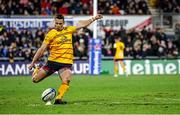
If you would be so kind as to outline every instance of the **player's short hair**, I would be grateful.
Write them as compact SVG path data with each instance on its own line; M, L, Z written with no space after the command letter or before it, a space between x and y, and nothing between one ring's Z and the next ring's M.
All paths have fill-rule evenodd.
M64 22L64 16L60 14L59 14L55 16L55 19L63 19Z
M116 36L115 39L116 40L122 41L122 38L120 36Z

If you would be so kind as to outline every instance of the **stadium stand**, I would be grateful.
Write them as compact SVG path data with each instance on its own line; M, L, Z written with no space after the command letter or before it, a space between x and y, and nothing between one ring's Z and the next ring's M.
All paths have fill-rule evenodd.
M19 0L9 0L7 4L7 1L1 0L0 3L0 14L9 15L40 15L44 16L49 15L54 15L58 13L60 13L66 15L72 14L72 15L76 14L87 15L92 14L93 10L92 3L94 2L91 0L65 0L67 1L61 0ZM150 14L149 7L148 9L147 2L144 0L109 0L109 2L106 2L106 0L98 0L98 12L102 14L106 14L125 15L129 14L134 15L134 14L143 15Z
M37 49L38 48L39 48L44 38L46 32L40 29L39 29L34 32L33 32L29 30L22 30L20 31L16 29L8 30L7 30L3 28L0 33L0 57L23 57L25 61L30 61L34 55ZM84 29L84 32L79 33L81 34L74 33L73 36L73 41L75 56L79 57L80 58L87 55L88 38L92 37L92 33L90 30L86 29ZM42 59L46 59L46 54L45 57ZM44 53L47 54L48 54L48 52Z
M49 15L54 15L58 13L65 14L63 15L72 14L84 14L89 15L87 14L92 14L92 0L19 0L8 0L10 1L1 0L0 3L0 14L7 15L40 15L44 16Z
M180 13L180 1L178 0L159 0L158 2L158 6L157 7L164 12L168 13L172 13L172 12L176 13Z
M119 15L146 15L151 14L147 5L147 2L144 0L111 0L108 2L105 0L99 0L98 3L98 12L102 14Z
M142 31L137 31L134 29L130 30L126 30L122 28L118 31L102 29L102 34L105 34L102 38L103 42L103 47L102 52L103 56L113 56L114 51L113 46L115 37L121 37L124 42L126 47L125 50L125 56L128 57L133 57L137 59L144 58L151 56L165 57L174 58L178 56L180 48L179 50L180 39L179 41L180 26L178 25L177 24L176 31L176 37L172 36L169 36L165 34L162 28L157 28L156 30L152 30L144 28ZM12 56L15 57L23 57L25 60L30 61L35 53L35 52L42 42L43 38L44 40L45 31L39 29L34 33L28 30L18 31L15 29L8 31L4 29L2 29L0 36L0 57L7 57L12 58ZM83 57L87 57L88 49L88 40L92 37L92 33L93 32L88 29L84 29L83 32L73 34L74 55L77 57L81 58ZM48 52L45 53L48 54ZM45 59L47 58L42 58Z
M149 29L145 27L142 31L136 31L135 29L127 30L122 28L119 30L108 30L104 28L100 28L100 30L98 30L103 42L103 46L102 53L104 57L113 56L114 50L113 51L114 37L121 37L125 44L125 56L128 57L141 58L145 58L150 56L167 57L174 57L180 56L180 25L178 22L175 27L175 36L169 36L164 32L163 28L157 28L153 30ZM68 1L60 0L24 0L10 0L8 1L0 0L0 14L7 15L54 15L58 13L65 14L83 14L87 15L92 14L92 0L66 0ZM13 60L14 57L23 57L24 60L30 61L43 40L45 35L46 31L39 29L34 32L27 30L22 30L20 31L16 29L8 30L2 26L0 28L0 58L6 57ZM106 0L98 0L98 13L109 15L146 15L151 14L149 10L148 6L145 0L110 0L110 2L106 2ZM88 56L88 41L92 36L92 31L88 29L84 29L82 32L73 34L74 55L80 59ZM158 8L162 8L164 12L180 12L180 5L178 0L166 0L166 2L159 0ZM45 53L48 54L48 52Z
M128 56L136 58L144 58L149 56L168 57L175 57L179 55L178 53L179 49L177 42L178 40L174 38L176 37L166 35L163 30L162 28L158 28L155 30L145 29L145 28L141 31L136 31L135 29L129 30L128 31L122 28L121 30L117 31L108 30L104 30L106 35L106 39L104 39L104 43L103 54L105 56L112 56L113 54L113 50L114 38L117 37L121 37L124 42L126 47L125 50L125 56L128 57ZM176 30L179 31L179 28Z

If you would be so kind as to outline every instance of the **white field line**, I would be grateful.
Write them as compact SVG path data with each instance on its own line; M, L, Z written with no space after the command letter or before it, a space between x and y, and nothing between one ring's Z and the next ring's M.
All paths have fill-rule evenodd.
M169 100L167 101L171 100L176 101L180 101L180 99L168 98L155 98L155 100Z

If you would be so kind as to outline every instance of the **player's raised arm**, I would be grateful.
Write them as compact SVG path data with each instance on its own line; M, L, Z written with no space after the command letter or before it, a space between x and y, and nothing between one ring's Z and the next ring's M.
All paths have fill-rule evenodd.
M45 51L48 46L47 44L43 43L36 53L35 56L34 56L32 61L28 68L31 70L34 66L34 65L42 55L43 55Z
M87 20L83 20L78 22L76 28L77 30L88 26L95 21L104 17L100 14L97 14L97 15Z

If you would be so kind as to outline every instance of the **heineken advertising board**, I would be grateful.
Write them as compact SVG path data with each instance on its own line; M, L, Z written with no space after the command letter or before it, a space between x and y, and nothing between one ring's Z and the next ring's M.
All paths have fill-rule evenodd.
M150 75L148 74L154 75L167 74L171 75L176 74L180 74L180 59L175 60L175 59L173 60L126 60L124 61L126 65L126 69L128 73L128 74L133 75ZM30 75L31 73L28 69L28 62L16 62L12 64L7 62L0 62L0 76L25 75ZM89 74L89 69L90 69L88 60L86 61L76 61L74 62L72 70L73 74ZM102 60L101 63L101 74L109 74L113 75L114 71L114 61L112 60ZM124 74L121 67L120 66L119 72L120 76Z
M126 72L130 75L147 75L152 74L156 75L161 74L180 74L180 61L179 59L177 60L125 60L124 62L126 66ZM114 74L112 73L114 72L113 65L114 67L113 61L109 60L110 61L102 61L102 73ZM120 65L119 66L119 74L122 75L124 74Z

